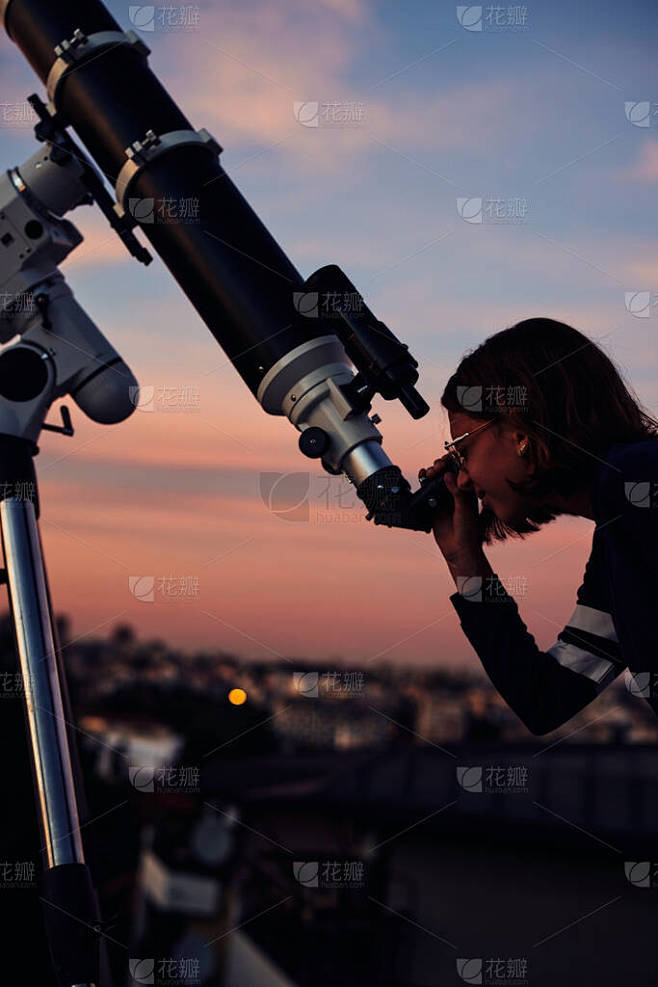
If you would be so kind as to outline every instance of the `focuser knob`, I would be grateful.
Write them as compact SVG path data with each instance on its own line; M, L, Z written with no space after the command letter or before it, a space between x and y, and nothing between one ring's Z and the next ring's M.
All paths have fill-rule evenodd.
M301 452L308 457L314 459L322 457L327 450L329 445L329 436L321 427L311 426L302 431L299 440L299 447Z

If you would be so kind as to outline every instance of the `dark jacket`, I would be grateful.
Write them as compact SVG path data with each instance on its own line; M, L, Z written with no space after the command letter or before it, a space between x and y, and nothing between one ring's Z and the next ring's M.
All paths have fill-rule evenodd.
M460 618L461 625L496 689L532 732L541 735L558 727L590 702L627 667L631 672L630 688L658 712L658 504L658 439L612 445L601 459L591 490L596 525L592 539L592 547L572 616L548 651L540 651L519 614L517 605L495 573L491 578L466 580L450 598Z

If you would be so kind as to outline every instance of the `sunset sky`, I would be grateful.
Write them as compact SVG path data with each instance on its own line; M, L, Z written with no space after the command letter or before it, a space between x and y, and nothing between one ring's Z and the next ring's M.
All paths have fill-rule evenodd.
M449 430L439 395L463 354L499 329L535 315L567 321L603 346L650 413L658 414L657 305L643 318L626 311L625 291L658 292L658 84L655 71L658 14L652 3L528 3L526 24L468 30L459 22L455 5L349 0L199 3L197 23L144 31L151 67L196 128L206 127L224 147L223 166L304 277L327 262L342 266L372 309L410 348L420 365L419 389L432 408L428 417L414 422L401 406L375 399L385 449L415 487L418 469L441 455ZM68 399L76 435L43 434L37 464L42 506L41 528L55 610L70 615L74 637L107 635L117 621L132 623L140 637L158 637L185 648L221 648L249 658L310 658L318 661L473 666L478 662L448 598L456 589L432 535L371 526L346 481L329 477L297 450L298 434L286 419L265 414L156 254L149 268L133 260L97 210L85 206L67 215L86 239L61 266L74 295L147 388L186 390L199 396L194 408L139 410L117 427L94 424ZM563 517L528 539L486 551L540 647L552 644L572 612L591 542L593 521ZM3 168L21 164L36 148L30 124L11 111L31 93L45 91L17 48L3 34L0 43ZM517 199L527 202L525 222L470 224L458 214L457 199L471 197ZM308 519L283 518L262 495L261 473L309 473L291 484L303 493ZM295 102L362 104L359 125L307 127L294 118ZM650 102L648 127L627 120L624 104ZM135 29L127 2L106 4L124 29ZM154 579L154 601L137 598ZM168 599L160 593L163 578L174 591Z

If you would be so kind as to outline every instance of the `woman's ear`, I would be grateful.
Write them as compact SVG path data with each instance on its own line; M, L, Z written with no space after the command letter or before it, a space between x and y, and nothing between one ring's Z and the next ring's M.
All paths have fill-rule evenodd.
M521 455L527 455L529 451L530 442L528 434L522 429L512 426L509 433L518 454Z

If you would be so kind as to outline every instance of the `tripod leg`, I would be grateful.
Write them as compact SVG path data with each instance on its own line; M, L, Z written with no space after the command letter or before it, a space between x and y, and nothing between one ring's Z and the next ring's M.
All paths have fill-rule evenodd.
M18 662L11 619L8 613L2 620L0 646L3 689L0 705L0 750L6 753L3 759L3 810L0 814L0 856L3 868L2 909L2 934L1 938L4 978L9 982L20 982L25 979L28 956L30 978L41 987L58 987L53 968L44 925L43 908L36 883L39 861L40 836L34 794L36 790L31 763L26 713L23 700ZM21 870L25 879L12 885L5 880ZM24 947L27 939L29 951Z
M83 825L87 821L89 813L83 783L83 777L79 757L75 728L62 652L61 642L55 620L51 619L51 630L53 638L62 703L67 731L77 807L80 821ZM44 578L48 607L52 619L53 610L47 574L44 565ZM43 548L39 531L40 552L43 558Z
M23 681L36 800L45 856L42 881L45 923L55 970L62 986L98 983L98 927L100 920L98 902L84 857L74 779L45 572L34 506L31 501L10 497L0 501L0 522L9 596Z

